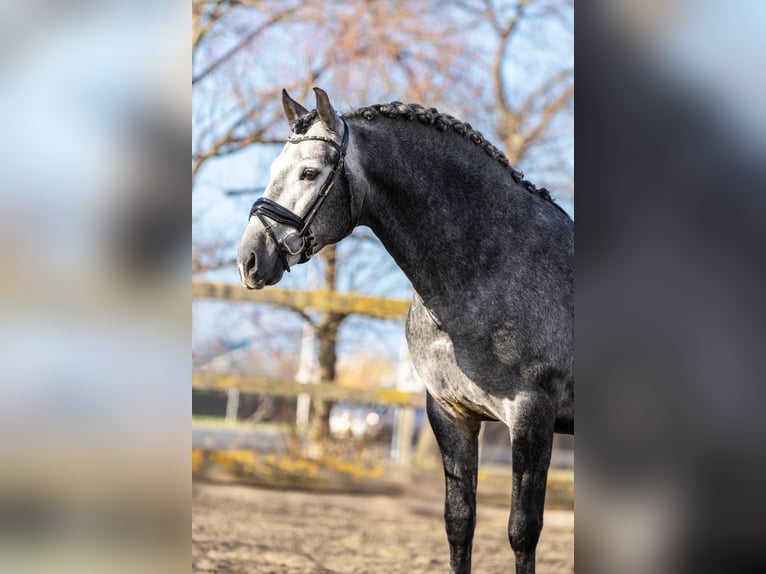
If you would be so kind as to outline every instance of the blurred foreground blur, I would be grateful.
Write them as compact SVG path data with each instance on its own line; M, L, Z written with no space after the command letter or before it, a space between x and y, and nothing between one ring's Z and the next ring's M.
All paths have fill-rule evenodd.
M184 159L189 141L188 34L190 19L186 3L82 2L7 2L2 7L0 59L0 153L3 158L0 180L0 361L3 371L0 389L0 572L151 572L188 571L188 483L189 339L188 248L189 182Z
M653 573L766 572L766 548L763 535L766 471L762 434L764 394L764 247L766 111L763 106L766 78L761 59L766 44L762 29L766 13L763 2L602 2L578 12L578 127L578 236L576 333L578 390L577 569L588 574Z

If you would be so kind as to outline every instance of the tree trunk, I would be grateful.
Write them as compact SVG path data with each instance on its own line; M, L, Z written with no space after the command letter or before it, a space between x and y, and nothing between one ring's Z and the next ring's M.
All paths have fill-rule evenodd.
M320 377L320 383L335 383L337 357L336 350L338 329L347 315L325 311L315 329L319 347L318 358ZM333 402L317 399L312 402L312 413L308 428L309 452L310 456L320 456L324 453L327 441L330 435L329 420ZM325 261L324 274L324 288L332 291L336 290L336 245L326 246L322 254Z

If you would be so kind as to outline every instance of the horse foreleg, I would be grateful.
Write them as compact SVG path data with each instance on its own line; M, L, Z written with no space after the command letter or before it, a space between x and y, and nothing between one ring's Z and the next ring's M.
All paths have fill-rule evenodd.
M428 394L427 399L427 414L441 453L445 476L445 523L450 549L450 574L470 574L472 543L476 519L476 484L478 465L478 435L480 427L480 422L457 419L446 411Z
M548 468L550 463L555 415L548 397L536 397L530 400L516 399L521 403L516 405L511 431L513 480L510 518L508 531L510 543L515 555L516 563L516 574L535 574L535 552L543 524L543 514Z

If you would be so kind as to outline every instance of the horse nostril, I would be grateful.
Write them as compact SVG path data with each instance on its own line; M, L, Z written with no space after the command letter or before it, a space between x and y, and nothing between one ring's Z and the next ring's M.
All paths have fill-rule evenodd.
M245 273L246 275L250 275L252 271L254 271L256 263L256 259L255 254L254 252L251 252L249 257L245 265Z

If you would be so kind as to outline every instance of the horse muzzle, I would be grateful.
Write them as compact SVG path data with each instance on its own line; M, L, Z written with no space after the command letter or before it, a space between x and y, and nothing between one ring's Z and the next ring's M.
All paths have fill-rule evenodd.
M280 281L285 271L276 259L273 265L259 265L259 259L255 251L240 247L238 255L237 265L240 281L242 285L249 289L261 289L266 286L274 285Z

